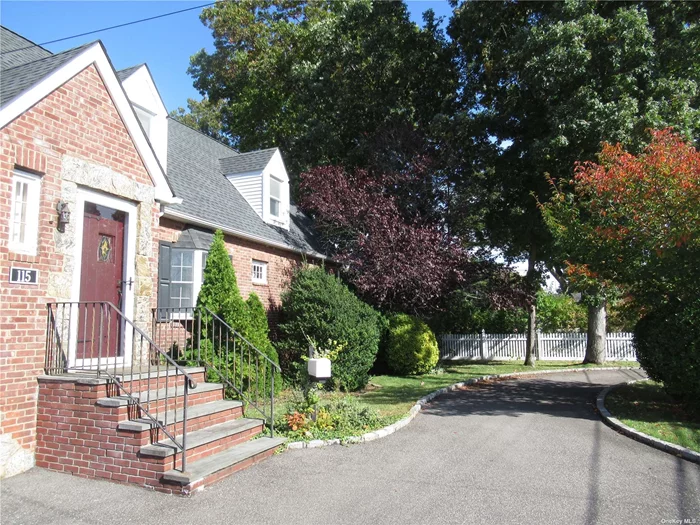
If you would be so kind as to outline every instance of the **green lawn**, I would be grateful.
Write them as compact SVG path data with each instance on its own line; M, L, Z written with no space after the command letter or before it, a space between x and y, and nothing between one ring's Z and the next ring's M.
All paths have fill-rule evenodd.
M519 361L509 362L496 362L452 365L448 364L443 364L444 373L405 377L385 376L376 376L372 377L366 391L357 395L364 403L377 409L380 415L398 419L405 416L418 399L434 391L449 385L485 375L508 374L506 373L577 368L592 368L602 366L610 367L625 366L638 366L637 362L609 362L604 365L583 365L579 362L545 361L538 362L535 368L525 366Z
M615 389L606 398L605 404L612 415L628 426L651 436L700 452L700 415L693 416L664 392L661 384L650 381L642 381Z

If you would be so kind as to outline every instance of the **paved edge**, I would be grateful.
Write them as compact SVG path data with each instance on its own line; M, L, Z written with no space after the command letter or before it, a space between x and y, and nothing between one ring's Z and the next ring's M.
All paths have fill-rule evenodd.
M605 405L606 396L613 390L622 386L632 384L642 380L634 380L605 388L601 391L596 400L597 409L605 423L613 429L626 436L655 448L682 458L692 462L700 464L700 453L693 451L682 446L658 439L634 429L626 425L612 415Z
M516 378L524 376L533 376L560 373L575 372L598 371L636 370L640 367L597 367L593 368L576 368L557 370L548 370L517 372L506 374L482 376L453 384L435 391L418 400L410 409L409 415L386 427L358 436L347 437L342 439L302 441L288 443L286 449L316 448L334 445L342 445L368 442L383 438L393 433L409 424L421 410L423 406L439 396L453 391L462 387L493 379Z

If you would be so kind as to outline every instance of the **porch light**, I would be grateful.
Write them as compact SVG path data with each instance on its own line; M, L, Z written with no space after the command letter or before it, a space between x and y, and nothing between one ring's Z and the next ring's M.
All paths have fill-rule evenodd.
M58 213L58 223L57 230L64 234L66 225L70 223L70 212L68 208L68 204L60 200L57 205L56 209Z

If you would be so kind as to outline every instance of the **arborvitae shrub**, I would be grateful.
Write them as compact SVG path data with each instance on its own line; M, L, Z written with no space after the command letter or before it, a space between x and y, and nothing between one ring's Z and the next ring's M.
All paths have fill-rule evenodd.
M675 302L662 305L643 317L636 325L634 336L638 360L651 379L662 382L667 393L700 413L700 300L697 299L689 303Z
M326 272L323 268L305 266L294 273L289 289L282 295L282 322L279 327L282 337L279 345L280 359L285 375L292 380L299 380L301 372L306 365L301 360L302 354L307 354L309 344L307 336L323 347L329 339L346 345L332 365L332 385L345 390L357 390L365 387L369 379L368 373L376 357L381 334L379 313L356 297L340 279Z
M248 309L248 316L249 322L248 333L244 335L248 341L269 358L274 364L279 364L279 358L277 352L269 338L269 328L268 319L263 304L257 295L253 292L249 296L246 302ZM282 384L281 374L275 371L274 377L275 383L275 392L277 393L281 390ZM265 369L273 372L273 367L267 363ZM269 374L266 383L270 384L271 378Z
M426 323L416 317L405 314L394 314L389 317L389 326L386 341L386 363L395 374L402 375L409 375L427 373L436 366L439 358L439 352L436 338Z
M226 249L222 232L217 230L208 254L206 266L203 273L203 283L197 299L197 306L206 308L221 318L235 330L242 334L248 332L248 309L241 296L237 283L236 274Z

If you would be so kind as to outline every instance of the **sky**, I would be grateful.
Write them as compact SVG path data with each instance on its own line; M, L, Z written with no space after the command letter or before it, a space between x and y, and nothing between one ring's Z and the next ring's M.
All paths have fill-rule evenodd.
M97 39L102 41L114 66L118 70L143 63L147 63L168 111L186 106L187 98L202 98L192 85L192 79L187 73L190 57L202 48L213 52L213 39L210 32L199 20L201 8L163 18L44 46L48 51L57 52L72 48ZM192 1L84 1L74 2L52 1L15 1L1 0L0 5L0 24L38 44L106 27L210 3L206 0ZM407 4L412 20L422 25L422 13L430 7L440 16L450 17L451 9L446 0L408 0Z

